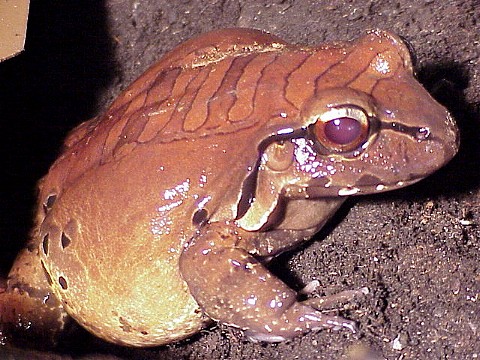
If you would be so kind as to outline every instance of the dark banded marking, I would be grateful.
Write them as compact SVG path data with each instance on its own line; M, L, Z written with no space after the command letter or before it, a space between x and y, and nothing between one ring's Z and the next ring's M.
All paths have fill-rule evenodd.
M259 109L255 105L258 101L258 92L259 88L258 84L262 82L266 69L274 62L277 57L277 54L267 54L270 56L265 57L266 61L261 63L261 66L257 70L259 74L255 82L256 86L253 86L254 91L253 91L251 104L250 108L250 112L245 114L242 119L245 122L239 126L233 128L233 129L244 128L252 126L261 119L255 118L255 111ZM235 124L239 124L239 120L235 120Z
M237 99L236 90L237 84L242 74L245 67L254 59L256 55L249 55L249 56L237 58L232 61L220 85L214 93L209 101L208 108L208 116L205 122L207 129L215 129L222 126L223 122L229 122L228 113L235 103Z
M199 95L199 89L205 88L206 83L208 82L211 74L211 65L203 68L198 79L194 84L195 86L191 86L190 93L187 99L182 99L182 101L185 101L184 107L185 109L183 117L183 125L184 131L193 132L205 122L200 119L205 119L205 116L201 116L197 111L197 106L201 105L196 101ZM187 89L188 94L189 89Z
M242 120L254 112L254 99L255 91L264 68L272 62L272 55L269 56L255 56L244 68L237 83L237 100L228 113L228 121L235 122Z

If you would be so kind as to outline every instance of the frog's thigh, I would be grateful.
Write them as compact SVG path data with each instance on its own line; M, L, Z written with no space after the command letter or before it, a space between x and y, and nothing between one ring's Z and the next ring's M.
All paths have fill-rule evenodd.
M180 260L180 270L193 296L208 316L223 323L239 327L247 331L249 337L256 340L272 342L281 341L311 330L323 328L337 328L342 327L353 328L353 323L336 316L326 315L307 305L297 301L297 293L268 271L261 263L240 246L244 239L237 229L219 224L211 224L204 227L199 234L184 251Z
M46 277L36 249L24 249L17 258L9 274L7 285L0 293L0 337L3 341L19 343L17 345L33 344L42 345L48 348L56 343L58 337L68 318L61 304L51 291Z

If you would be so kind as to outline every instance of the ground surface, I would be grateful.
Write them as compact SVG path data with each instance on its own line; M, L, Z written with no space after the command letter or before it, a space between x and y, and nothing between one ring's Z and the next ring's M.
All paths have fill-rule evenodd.
M55 354L40 354L1 349L4 358L21 359L268 359L473 359L480 357L480 175L479 171L480 73L480 4L479 0L431 1L338 1L143 1L111 0L104 2L32 2L25 54L0 64L1 179L8 184L1 189L0 249L2 274L6 272L29 230L35 183L46 171L58 152L62 139L70 128L100 111L132 80L175 45L197 34L216 28L240 26L267 30L295 43L317 44L327 40L355 38L366 29L378 27L399 33L415 47L420 80L454 113L462 132L462 145L459 155L445 168L425 181L402 191L349 201L330 226L305 247L281 257L275 264L275 271L296 289L316 278L327 293L368 286L372 292L343 314L361 324L358 337L344 331L313 333L279 345L263 345L247 342L240 333L225 327L215 327L179 344L151 349L125 349L88 338L64 347Z

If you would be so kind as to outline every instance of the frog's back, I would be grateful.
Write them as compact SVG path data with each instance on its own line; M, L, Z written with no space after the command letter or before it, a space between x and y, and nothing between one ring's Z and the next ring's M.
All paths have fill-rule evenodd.
M270 121L277 127L287 127L297 116L301 107L317 90L319 79L329 72L331 66L346 56L344 46L331 45L324 48L303 48L288 44L274 36L249 29L230 29L210 33L186 42L167 55L132 84L118 97L105 114L80 125L67 138L63 154L51 168L48 181L54 186L63 187L91 168L129 156L135 148L145 146L157 146L171 142L226 135L253 128L258 138L263 139L275 131L265 124ZM340 84L341 80L336 73L333 80Z

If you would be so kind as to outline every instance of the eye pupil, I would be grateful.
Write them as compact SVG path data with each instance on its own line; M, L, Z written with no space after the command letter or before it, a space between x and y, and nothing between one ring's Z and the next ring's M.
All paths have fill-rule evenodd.
M362 133L362 126L360 122L355 119L348 117L343 117L331 120L325 123L324 128L324 133L327 139L331 142L340 145L344 145L349 144L355 141Z

